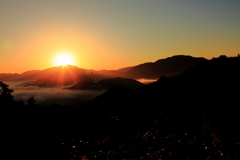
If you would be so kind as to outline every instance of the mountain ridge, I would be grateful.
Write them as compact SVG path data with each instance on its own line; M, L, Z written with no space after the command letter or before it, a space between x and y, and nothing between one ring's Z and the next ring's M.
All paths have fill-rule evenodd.
M200 57L195 57L183 55L177 55L163 59L160 59L154 62L148 62L134 66L129 67L121 68L117 70L100 70L86 69L80 68L76 66L71 65L63 66L56 66L42 70L35 70L23 72L22 74L0 74L0 81L34 81L28 85L35 85L43 87L52 87L62 85L66 85L75 84L80 81L80 76L85 75L89 76L96 81L98 81L102 79L118 77L136 79L144 78L147 79L155 79L161 76L173 76L177 75L181 73L188 68L207 60L207 59Z
M118 88L112 89L98 96L86 104L73 108L56 104L46 107L40 107L33 102L26 104L14 101L8 92L4 92L0 95L1 105L1 110L8 123L3 123L3 139L7 147L17 146L16 156L27 150L26 155L29 155L29 150L37 155L42 155L44 147L52 153L56 149L53 160L58 154L63 159L69 159L77 154L91 159L97 156L101 159L202 159L239 159L240 125L239 91L240 89L240 55L237 57L231 57L221 56L199 64L187 69L182 73L176 76L167 77L161 76L157 81L136 89ZM5 91L9 91L6 85L2 85ZM69 158L62 157L67 154ZM15 132L20 128L21 132Z

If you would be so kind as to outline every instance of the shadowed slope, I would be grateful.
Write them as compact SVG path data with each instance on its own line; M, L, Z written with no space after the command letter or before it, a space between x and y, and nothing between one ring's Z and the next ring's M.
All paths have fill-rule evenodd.
M185 70L198 64L207 60L204 58L197 58L189 56L178 55L176 56L170 57L165 59L161 59L153 63L152 62L141 64L132 68L126 72L126 75L129 77L138 79L139 78L143 78L154 79L159 77L160 76L175 76L181 73Z
M38 70L28 71L21 74L0 74L0 80L5 81L20 81L39 80L36 85L43 86L55 86L61 83L66 84L74 84L74 82L79 82L77 76L92 73L97 75L90 75L99 80L105 78L122 77L127 78L125 77L136 79L142 78L151 79L155 79L161 76L169 76L176 75L182 73L186 69L207 60L203 58L196 58L189 56L182 56L178 55L164 59L161 59L153 63L151 62L142 64L135 66L122 68L117 70L94 70L82 69L75 66L70 66L72 65L54 67L43 70ZM63 76L71 76L67 77L63 78ZM47 80L48 79L51 81L47 82Z
M66 89L72 89L77 90L75 89L93 90L109 90L121 87L123 88L134 89L138 88L143 86L143 84L135 80L131 79L117 77L115 78L104 79L97 82L92 81L88 80L82 80L73 86Z
M187 70L183 73L175 77L161 77L158 81L142 87L131 93L129 98L124 98L128 93L130 91L123 91L121 95L119 91L111 91L111 99L108 93L106 93L88 103L87 108L93 111L96 109L100 113L104 113L109 112L109 108L113 108L110 110L129 110L124 112L124 116L128 116L132 119L138 117L140 122L147 121L147 117L150 119L157 116L160 111L166 108L190 109L191 108L205 109L209 108L214 109L221 107L232 109L239 103L238 101L240 86L238 82L240 81L240 57L228 58L221 56L221 57L206 61L198 65Z
M239 91L240 87L239 83L240 79L240 56L232 58L228 58L223 55L190 68L176 77L161 77L158 81L134 90L133 89L119 88L108 91L93 100L84 106L78 108L64 107L56 104L48 107L26 106L24 104L15 102L11 99L5 98L0 99L2 117L9 123L2 123L3 135L1 141L3 146L4 152L8 155L19 157L42 159L69 159L73 158L104 159L194 159L198 160L207 159L239 159L240 125Z
M79 82L83 79L87 77L92 80L95 81L102 78L101 77L101 76L92 72L88 70L79 68L75 66L68 65L66 66L61 66L49 68L42 71L41 72L41 78L33 82L25 83L21 85L27 86L31 86L33 85L41 87L61 87L65 85L70 85L75 84Z

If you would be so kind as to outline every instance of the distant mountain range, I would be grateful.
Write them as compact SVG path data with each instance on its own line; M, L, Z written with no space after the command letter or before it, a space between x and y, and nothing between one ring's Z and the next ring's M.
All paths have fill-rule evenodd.
M26 86L31 85L35 85L43 87L50 87L68 85L80 83L83 76L88 77L95 82L97 82L102 79L119 77L137 79L141 78L150 79L156 79L162 76L173 76L177 75L181 73L185 70L196 65L205 61L208 59L181 55L177 55L169 58L157 60L156 62L151 62L145 63L135 66L123 68L116 70L89 70L76 67L71 65L54 67L43 70L38 70L28 71L21 74L0 74L0 81L32 81L22 84Z
M0 101L2 117L8 123L2 123L2 143L8 155L15 153L17 158L23 153L31 158L37 155L43 156L42 160L50 155L46 153L51 153L54 159L70 159L76 155L80 155L80 159L87 157L89 159L98 157L98 159L126 159L126 156L135 159L234 159L239 159L240 121L240 103L239 98L240 82L240 54L236 57L230 57L222 56L205 61L187 69L177 76L161 76L157 81L135 89L120 87L115 88L103 93L92 100L80 106L72 107L55 104L47 107L43 107L39 106L32 101L26 105L21 101L17 102L10 97L6 85L2 85L3 91L0 95ZM89 82L104 86L105 82L108 86L125 83L125 78L114 78L103 80L97 82L88 76L82 76L81 80L84 84ZM9 150L13 146L18 149ZM80 85L75 87L85 87ZM34 155L29 156L29 154L34 153ZM77 69L73 66L72 70Z
M196 114L208 110L210 115L213 109L216 112L221 112L232 118L240 124L239 92L240 88L240 56L227 58L226 56L219 56L221 57L211 59L186 70L180 75L172 77L162 77L157 81L134 90L120 88L106 92L87 103L83 108L85 108L87 112L91 112L91 114L108 115L123 117L125 122L123 125L124 127L129 125L131 120L132 126L141 128L145 125L147 126L152 125L159 115L163 110L168 111L172 117L173 125L178 126L189 126L200 123L192 116L191 112L196 110ZM148 125L145 123L149 122Z
M157 60L157 61L153 63L151 62L138 65L131 68L127 68L125 69L130 69L126 71L126 76L132 78L137 79L142 78L151 79L158 78L161 76L173 76L177 75L181 73L185 70L196 65L205 61L208 61L204 58L199 58L188 56L180 55L176 55L178 56L175 56L164 59Z

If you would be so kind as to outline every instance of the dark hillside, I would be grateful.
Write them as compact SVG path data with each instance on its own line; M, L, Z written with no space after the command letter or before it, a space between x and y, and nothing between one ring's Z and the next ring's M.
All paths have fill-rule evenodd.
M4 149L4 153L13 157L23 157L26 159L53 159L90 159L192 159L197 160L224 159L239 159L240 139L240 105L239 101L240 79L240 56L236 57L231 57L221 56L204 62L188 69L178 76L172 77L160 77L158 81L144 86L137 89L118 88L110 90L97 97L85 105L77 108L72 108L61 106L56 104L48 107L41 107L37 105L33 98L30 98L27 105L21 102L15 102L8 87L1 83L2 88L0 98L3 135L1 141Z
M189 56L179 55L171 57L165 59L161 59L153 63L145 63L134 67L128 71L126 73L128 77L139 79L137 78L143 78L154 79L159 77L160 76L175 76L182 73L185 70L196 65L205 61L208 61L204 58L197 58Z
M116 78L113 78L103 79L97 82L91 81L83 81L81 77L81 81L71 87L67 88L68 89L77 90L81 89L82 90L109 90L117 88L121 88L134 89L139 88L145 85L135 80L126 78L114 77Z
M184 138L177 134L190 134L194 137L203 136L206 138L201 137L200 144L193 141L194 145L188 144L189 147L192 146L193 155L190 155L188 151L175 146L174 149L169 146L165 146L173 152L171 157L175 157L181 152L182 156L192 157L194 160L198 154L202 159L210 157L214 157L223 156L222 152L224 151L224 158L237 156L237 150L240 138L238 134L240 130L240 116L239 91L240 87L239 83L240 79L240 57L231 57L221 56L218 58L214 58L189 69L183 73L175 77L161 77L158 81L133 91L114 91L108 92L96 98L87 105L85 109L93 111L96 110L99 115L110 115L119 119L118 124L112 138L121 139L125 142L118 142L120 146L122 143L131 148L125 140L136 136L147 141L140 143L143 145L152 144L148 147L152 147L154 143L159 143L160 141L155 140L156 137L170 135L171 143L175 143L173 137L189 141L192 136ZM201 143L207 143L210 148L209 152L202 151L197 149ZM213 153L219 149L222 151L217 154ZM144 145L145 151L138 148L140 152L147 152ZM161 143L170 145L170 141ZM158 151L158 146L154 145ZM238 143L233 143L238 140Z

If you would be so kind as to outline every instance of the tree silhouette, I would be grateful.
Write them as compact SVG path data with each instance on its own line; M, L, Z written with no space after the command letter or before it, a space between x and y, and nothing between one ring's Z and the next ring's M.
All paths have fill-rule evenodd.
M1 98L6 99L11 99L14 97L10 94L14 91L13 90L8 88L9 86L6 84L0 81L0 94Z

